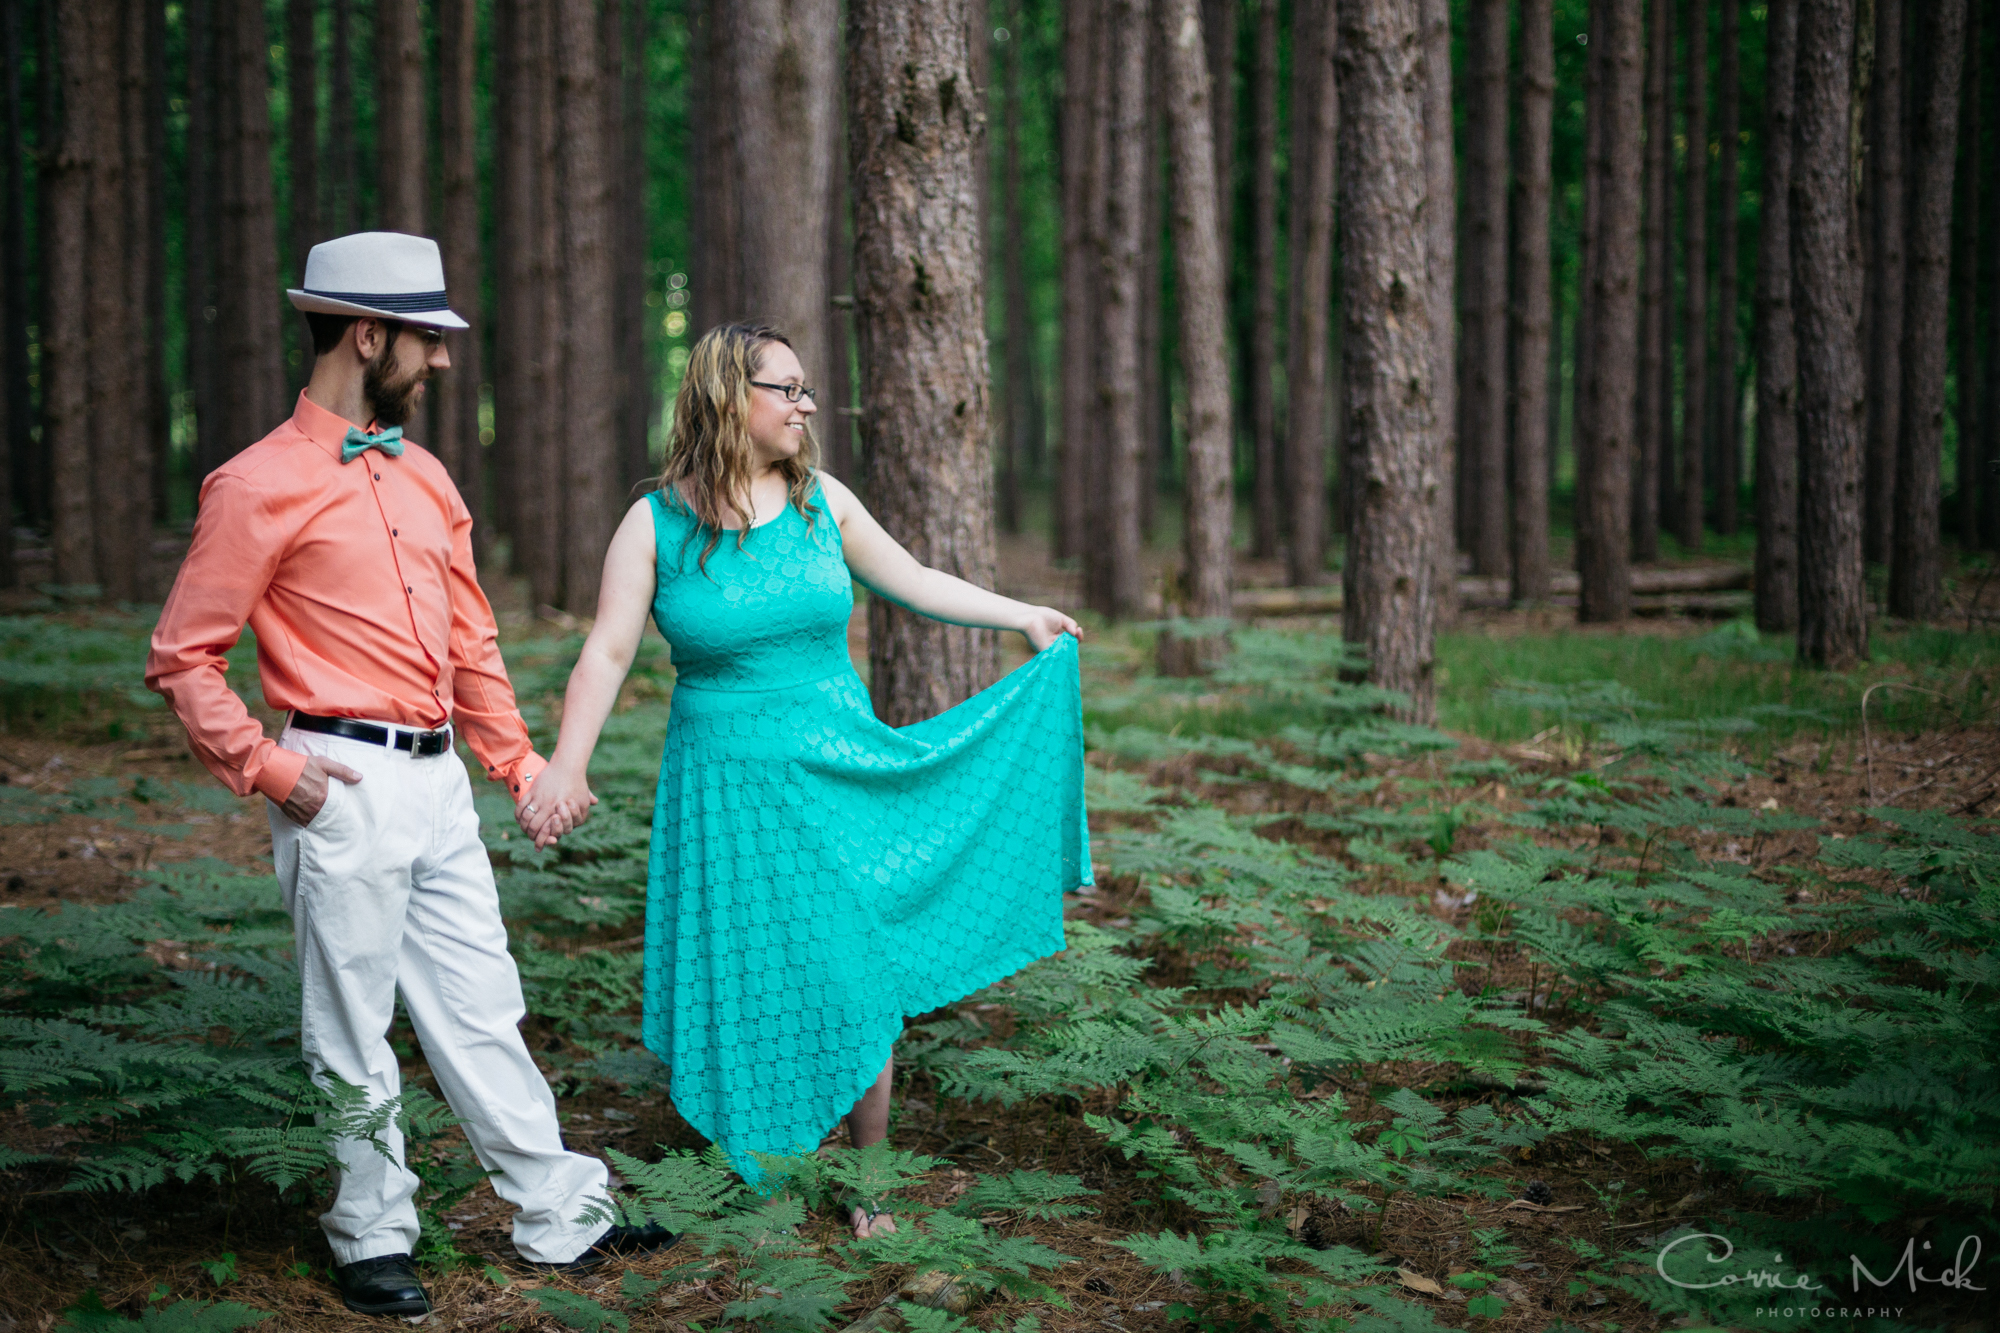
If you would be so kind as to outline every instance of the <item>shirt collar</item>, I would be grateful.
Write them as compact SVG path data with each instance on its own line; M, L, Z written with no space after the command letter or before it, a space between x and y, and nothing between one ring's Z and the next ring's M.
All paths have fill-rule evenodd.
M339 459L347 432L356 425L314 402L301 389L291 423L300 433L330 455Z

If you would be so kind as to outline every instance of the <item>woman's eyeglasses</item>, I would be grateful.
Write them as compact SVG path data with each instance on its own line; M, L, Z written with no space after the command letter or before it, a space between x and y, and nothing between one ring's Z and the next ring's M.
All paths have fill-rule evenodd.
M789 403L797 403L802 396L816 402L816 392L813 388L794 383L784 384L750 381L751 386L766 388L782 394Z

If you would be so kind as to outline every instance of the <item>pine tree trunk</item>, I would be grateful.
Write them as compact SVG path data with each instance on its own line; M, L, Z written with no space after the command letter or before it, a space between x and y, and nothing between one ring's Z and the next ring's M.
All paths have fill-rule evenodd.
M647 193L648 178L645 148L645 74L649 44L648 5L641 0L618 0L601 11L606 59L607 127L616 147L614 177L614 294L617 439L615 480L620 496L636 494L652 473L649 432L654 413L655 379L645 337L648 245ZM830 304L822 307L822 321L832 312Z
M1717 463L1715 524L1721 535L1734 536L1739 527L1741 411L1738 379L1739 233L1740 40L1739 0L1722 0L1719 103L1720 137L1716 364L1714 440Z
M103 136L94 122L116 107L101 21L103 7L88 0L62 0L53 7L57 64L43 84L43 95L58 87L62 111L59 136L44 152L41 186L47 209L42 242L44 314L41 330L41 375L44 439L53 467L52 550L55 582L69 586L98 582L92 483L91 246L92 195L96 178L107 166L98 160Z
M1766 632L1785 633L1797 630L1799 610L1797 348L1793 321L1790 202L1799 0L1773 0L1768 8L1765 42L1765 100L1761 144L1764 164L1755 304L1756 414L1756 556L1754 586L1757 625Z
M1685 294L1682 333L1682 394L1679 501L1675 513L1678 540L1688 554L1700 550L1705 520L1704 470L1708 416L1709 348L1708 287L1708 127L1707 56L1708 17L1706 0L1687 0L1687 70L1684 120L1686 131L1684 244Z
M273 139L268 86L268 38L261 0L222 0L221 65L220 221L216 273L216 368L219 385L219 449L228 457L256 442L290 415L283 364L280 316L284 306L277 259L277 231L271 167Z
M185 15L188 117L184 152L185 190L182 295L185 374L196 423L191 481L197 493L207 474L228 457L221 435L221 408L216 369L216 278L221 235L219 209L221 96L219 86L222 48L219 6L227 0L189 0Z
M1103 175L1102 274L1100 281L1098 410L1099 460L1093 471L1085 531L1085 591L1088 606L1114 619L1138 614L1144 594L1141 542L1140 490L1143 453L1140 286L1145 176L1145 77L1148 0L1111 0L1105 32L1112 37L1105 66L1109 110Z
M1226 270L1217 204L1216 161L1210 85L1197 0L1160 0L1164 85L1161 96L1168 129L1171 187L1170 219L1174 248L1179 363L1186 396L1184 547L1181 613L1195 620L1227 618L1231 613L1232 560L1231 411L1227 346L1216 332L1227 326ZM1189 674L1216 659L1227 642L1218 635L1186 639L1169 632L1160 639L1161 668Z
M847 117L855 225L855 320L871 498L882 525L922 563L988 587L995 573L978 177L983 120L973 85L964 0L944 0L923 12L898 0L850 0L847 57ZM875 597L868 610L871 693L878 717L897 727L934 715L972 695L999 674L994 634L931 622Z
M1028 253L1020 155L1020 127L1022 96L1017 39L1006 44L1003 54L1003 188L1004 360L1006 379L1004 464L999 509L1001 524L1009 534L1022 531L1021 488L1024 474L1032 473L1039 459L1042 416L1041 390L1034 344L1035 330L1029 303ZM1017 28L1021 12L1016 8Z
M359 217L358 178L358 135L352 132L337 132L334 128L355 125L353 0L332 0L332 53L326 193L327 206L326 231L331 237L355 232ZM222 0L204 0L208 3L218 3Z
M1082 555L1085 543L1084 523L1095 414L1096 264L1092 249L1096 227L1093 210L1097 134L1091 112L1095 105L1097 12L1103 0L1064 0L1064 89L1060 131L1062 182L1062 245L1060 425L1059 451L1053 488L1054 553L1059 559Z
M1459 617L1457 546L1455 523L1455 491L1457 398L1456 357L1456 180L1451 85L1451 36L1448 0L1422 0L1419 13L1422 26L1426 198L1424 218L1431 348L1432 462L1435 478L1431 560L1435 622L1440 630L1456 625Z
M1344 332L1341 417L1344 458L1355 479L1344 571L1343 636L1367 655L1372 683L1405 695L1404 717L1426 725L1436 717L1434 668L1437 435L1430 381L1436 352L1429 326L1429 268L1423 212L1428 188L1419 0L1342 0L1339 9L1338 56L1342 105L1338 135Z
M1867 657L1868 626L1863 579L1862 519L1864 388L1857 333L1861 282L1853 230L1850 106L1855 0L1799 0L1797 88L1790 201L1799 395L1798 423L1801 485L1799 655L1805 663L1843 670Z
M288 255L283 256L282 270L296 278L302 275L308 252L323 237L320 208L318 133L318 62L315 36L316 0L287 0L286 59L287 99L287 141L290 174ZM304 370L309 373L312 350L309 337L302 339ZM294 327L303 333L302 321Z
M1587 486L1578 487L1579 619L1596 622L1622 621L1630 611L1630 486L1636 406L1639 241L1642 149L1642 28L1640 0L1593 0L1600 36L1592 42L1600 85L1598 142L1589 168L1597 178L1598 194L1589 292L1592 350L1584 416L1587 428L1578 441L1579 454L1589 457Z
M605 551L625 505L617 476L616 415L612 365L615 349L613 318L615 263L614 162L607 139L601 32L592 7L558 1L552 10L555 102L562 110L557 123L556 231L559 247L560 313L554 321L561 430L562 528L561 606L580 617L594 614Z
M1161 244L1164 178L1161 145L1162 118L1156 92L1162 81L1157 23L1148 15L1143 39L1147 54L1141 101L1143 109L1140 138L1144 146L1141 175L1138 267L1140 465L1137 491L1141 556L1153 537L1161 461L1171 450L1161 439L1170 415L1161 323L1162 289L1165 276ZM1162 0L1149 0L1149 8L1156 8Z
M434 451L443 459L474 518L474 533L483 554L490 538L479 416L480 387L483 379L483 272L476 142L477 0L442 0L438 7L438 69L441 242L448 290L453 307L472 327L449 338L452 367L436 384L437 412Z
M1979 379L1977 301L1981 206L1982 71L1981 44L1985 37L1979 3L1968 9L1956 186L1956 212L1953 261L1955 352L1957 458L1954 527L1961 547L1968 552L1980 548L1979 497L1980 482L1979 449L1982 413L1989 409Z
M7 3L0 11L0 100L4 100L4 165L0 165L0 257L0 456L0 513L10 517L0 535L0 586L12 586L18 576L13 561L13 516L17 510L32 522L36 507L31 489L34 444L30 434L33 412L28 379L28 282L26 228L26 189L21 97L22 35L20 5Z
M137 304L147 330L143 340L143 388L150 498L148 508L150 523L164 523L169 518L169 484L172 414L166 367L167 324L167 256L166 125L169 106L165 7L159 3L145 7L145 104L137 129L144 141L144 193L139 206L144 209L144 282Z
M1296 587L1325 582L1326 473L1328 326L1331 296L1337 121L1337 87L1334 73L1335 19L1332 0L1304 0L1295 11L1295 51L1299 53L1293 113L1291 238L1292 266L1290 335L1288 339L1286 463L1283 470L1289 502L1289 581Z
M1660 248L1662 292L1657 317L1660 342L1659 380L1653 398L1659 415L1655 427L1658 439L1657 473L1653 482L1659 526L1664 530L1677 531L1680 493L1679 436L1677 412L1680 378L1675 349L1679 294L1675 270L1676 177L1673 167L1675 133L1673 65L1677 27L1675 11L1679 0L1655 0L1662 59L1667 64L1662 76L1661 125L1667 140L1660 166L1661 228ZM1686 200L1679 200L1684 213Z
M1221 239L1221 253L1226 273L1233 253L1237 116L1236 68L1238 59L1239 0L1200 0L1200 15L1210 91L1212 141L1214 145L1218 235Z
M1507 421L1508 171L1507 106L1509 31L1508 0L1471 0L1469 11L1469 90L1466 133L1466 234L1463 351L1466 372L1460 406L1466 434L1459 444L1468 474L1463 481L1469 503L1470 535L1474 569L1480 575L1505 576L1509 571Z
M1865 254L1863 326L1866 336L1864 550L1868 562L1884 562L1890 559L1895 511L1896 455L1900 436L1901 360L1905 328L1907 210L1904 35L1906 26L1903 0L1874 0L1873 60L1865 118L1868 136L1863 189L1863 216L1869 231Z
M1277 433L1274 377L1277 369L1277 153L1278 0L1256 0L1255 48L1252 84L1251 241L1252 320L1247 391L1253 458L1253 557L1273 559L1280 551L1280 446Z
M1923 76L1912 80L1910 155L1910 207L1907 236L1907 277L1895 521L1888 592L1889 614L1920 621L1934 620L1942 613L1941 466L1947 383L1952 203L1967 0L1930 0L1917 14L1922 59L1912 64Z
M740 306L726 317L768 320L787 332L810 379L824 377L829 361L825 344L827 209L831 173L838 158L835 74L841 33L839 0L731 0L714 10L733 96L714 105L734 112L734 140L721 158L722 170L731 175L737 211Z
M832 409L824 425L815 424L826 470L865 495L864 463L857 455L854 411L855 403L851 326L852 290L850 220L845 120L845 73L843 64L834 83L840 91L833 115L837 126L834 169L828 173L827 254L829 304L825 323L828 370L823 378L828 387L820 401ZM836 50L836 58L844 61L844 42Z
M1668 231L1671 192L1672 130L1668 93L1671 58L1668 21L1672 0L1650 0L1647 17L1644 102L1645 130L1639 361L1633 485L1632 556L1638 563L1658 560L1661 513L1661 461L1663 448L1672 453L1665 430L1668 418L1662 400L1666 384L1665 367L1670 325L1668 319L1670 245Z
M1521 11L1522 60L1517 115L1516 212L1512 229L1515 291L1512 324L1511 404L1513 463L1513 599L1539 603L1549 597L1547 453L1547 361L1549 356L1551 289L1550 226L1554 73L1552 0L1523 0Z
M152 522L152 404L148 395L151 352L158 344L150 326L149 127L159 113L151 96L148 43L148 5L114 6L105 33L112 42L113 100L104 121L109 149L120 165L118 179L101 181L93 203L93 246L102 248L91 276L93 315L93 374L106 393L95 406L92 434L98 565L107 595L124 602L149 599Z
M1598 354L1593 336L1595 275L1599 251L1600 179L1596 166L1601 152L1604 91L1598 54L1603 48L1603 13L1600 5L1592 4L1588 9L1584 82L1584 144L1578 252L1577 312L1574 335L1572 402L1572 444L1575 472L1573 508L1575 533L1572 562L1580 572L1584 553L1585 500L1591 491L1591 451L1583 443L1592 437L1589 421L1593 367Z
M374 152L378 172L376 204L377 225L384 230L427 235L426 187L428 182L426 74L419 0L376 0L374 11L375 36L374 79L376 121ZM564 117L574 113L565 107Z

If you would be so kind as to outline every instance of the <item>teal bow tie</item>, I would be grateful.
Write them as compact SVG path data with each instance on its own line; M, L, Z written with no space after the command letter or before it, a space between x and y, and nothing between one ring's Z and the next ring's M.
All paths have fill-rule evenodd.
M391 426L376 434L369 434L358 428L350 428L343 441L341 452L341 461L344 465L370 448L376 448L389 457L398 457L404 452L403 431L401 426Z

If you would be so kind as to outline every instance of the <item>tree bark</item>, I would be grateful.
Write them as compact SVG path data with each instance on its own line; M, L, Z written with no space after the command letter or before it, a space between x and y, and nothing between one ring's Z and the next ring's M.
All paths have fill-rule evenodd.
M1294 82L1291 225L1292 296L1287 374L1287 438L1284 474L1289 500L1289 580L1294 587L1325 582L1326 471L1328 328L1332 273L1338 91L1334 74L1335 22L1332 0L1307 0L1295 10L1294 50L1300 66Z
M824 425L815 427L822 452L823 467L865 496L864 464L857 451L851 325L852 290L849 192L845 147L847 140L845 122L844 65L835 78L836 87L842 90L834 110L837 127L835 165L828 178L829 200L826 219L829 304L825 323L828 369L822 380L828 387L820 399L831 410ZM835 54L844 61L844 42Z
M1422 0L1419 17L1422 25L1425 189L1424 219L1431 350L1432 464L1435 479L1431 561L1435 623L1442 630L1458 623L1455 466L1457 461L1456 182L1451 84L1451 38L1448 0Z
M1867 658L1868 627L1863 580L1862 517L1862 459L1865 400L1857 333L1860 280L1853 227L1850 110L1855 0L1799 0L1796 102L1790 201L1799 394L1800 506L1800 660L1841 671Z
M86 0L63 0L54 6L56 78L43 84L44 95L59 87L61 112L59 136L44 152L42 187L47 209L42 248L45 314L41 334L44 445L53 461L53 504L51 537L55 582L69 586L98 582L92 483L91 407L93 397L91 307L92 196L97 177L110 168L99 159L105 137L96 122L118 105L108 66L110 52L101 21L105 7Z
M1094 191L1097 170L1095 107L1097 12L1104 0L1064 0L1064 88L1060 132L1062 183L1062 242L1060 440L1054 487L1054 554L1059 558L1081 556L1085 545L1084 526L1095 416L1096 290Z
M309 249L323 238L320 205L318 137L318 65L315 26L317 0L287 0L286 60L287 94L287 139L290 169L288 254L282 267L286 273L301 276ZM309 374L312 351L309 337L303 340L305 369Z
M1515 291L1512 321L1511 399L1513 462L1513 599L1539 603L1549 597L1547 452L1548 448L1547 362L1549 357L1551 289L1550 222L1552 179L1552 122L1555 85L1552 0L1523 0L1521 11L1522 58L1517 118L1516 213L1512 229Z
M1233 511L1230 389L1227 346L1216 332L1227 325L1226 270L1217 204L1218 195L1210 85L1197 0L1160 0L1164 84L1162 102L1167 124L1171 173L1170 223L1174 244L1179 361L1186 395L1184 549L1180 612L1195 620L1227 618L1231 613ZM1181 637L1171 631L1160 637L1162 668L1189 674L1217 658L1227 642L1220 636Z
M1022 86L1020 77L1019 22L1020 10L1016 8L1017 30L1002 52L1003 106L1003 273L1004 277L1005 453L999 511L1002 526L1011 534L1022 530L1021 488L1024 475L1034 473L1040 457L1043 428L1043 404L1034 342L1035 332L1029 301L1028 251L1020 156Z
M739 95L733 53L720 0L689 0L691 67L689 112L692 170L696 192L690 208L690 242L694 259L689 268L690 289L689 340L717 325L747 316L741 282L742 229L739 173L732 166L742 157L733 103Z
M1958 443L1953 527L1963 550L1979 549L1981 542L1979 503L1981 415L1988 408L1979 381L1978 334L1978 285L1982 116L1982 61L1980 48L1984 35L1979 3L1968 9L1955 192L1956 208L1953 263L1956 388L1955 422Z
M482 255L476 140L477 0L442 0L438 7L438 68L441 243L448 289L453 307L472 327L449 338L453 368L438 381L434 450L445 463L474 518L474 533L483 554L491 538L479 421L480 386L483 380Z
M151 370L160 341L152 324L153 227L151 220L151 130L164 108L154 103L149 46L153 4L114 7L107 34L114 42L115 116L108 121L122 173L115 183L105 181L93 208L93 242L123 259L93 274L93 340L119 401L102 403L93 425L98 561L107 594L122 601L146 600L149 596L153 498L153 435L155 423Z
M1765 99L1761 146L1764 164L1756 288L1756 514L1755 611L1759 629L1775 633L1793 632L1798 626L1799 573L1798 520L1797 348L1793 321L1790 205L1798 28L1798 0L1773 0L1768 8L1765 42Z
M1709 360L1708 275L1708 124L1707 59L1708 14L1706 0L1687 0L1687 71L1684 120L1686 130L1684 246L1685 284L1682 343L1682 398L1679 502L1676 507L1677 535L1685 553L1700 550L1705 523L1704 465L1707 451Z
M1436 548L1436 431L1430 381L1436 351L1430 332L1429 268L1424 220L1427 172L1419 0L1343 0L1339 8L1339 81L1343 103L1338 135L1343 309L1342 435L1346 461L1355 481L1344 571L1343 636L1368 656L1372 682L1405 695L1404 717L1425 724L1435 719L1435 583L1431 566Z
M425 65L419 0L375 0L375 154L378 173L376 206L378 227L385 230L417 234L427 234L426 186L428 182L426 90L429 86Z
M649 434L655 407L655 381L645 334L649 235L647 213L648 174L645 147L645 76L649 42L648 5L641 0L615 0L601 10L606 83L607 135L613 151L614 317L616 400L616 444L614 480L621 496L638 493L652 471ZM831 304L821 306L822 325L832 312ZM831 367L822 360L819 383ZM829 186L836 172L825 173Z
M185 374L195 422L191 481L197 493L206 475L229 456L222 442L219 391L216 372L216 278L220 237L219 204L221 95L218 87L222 54L219 0L189 0L185 15L188 119L185 143L185 199L182 288Z
M872 500L884 527L922 563L989 587L995 570L978 175L983 116L974 96L964 0L943 0L926 14L895 0L849 0L847 117L855 225L855 319ZM897 727L931 716L983 689L999 672L994 634L927 621L875 597L868 610L871 693L878 716Z
M1509 5L1506 0L1471 0L1469 11L1469 94L1467 111L1465 301L1462 337L1465 372L1460 409L1466 433L1459 446L1469 476L1464 477L1474 569L1479 575L1506 576L1509 563L1507 460L1508 248L1508 98Z
M1237 117L1236 69L1238 60L1238 0L1201 0L1200 6L1210 93L1212 141L1214 145L1217 225L1225 271L1229 269L1233 251Z
M1600 83L1600 129L1591 169L1599 181L1590 288L1592 350L1580 453L1589 455L1588 486L1578 488L1579 619L1598 622L1622 621L1630 611L1630 474L1636 416L1638 243L1640 224L1642 40L1640 0L1593 0L1600 38L1592 42Z
M1907 198L1904 52L1905 14L1903 0L1874 0L1873 61L1865 117L1867 140L1862 212L1869 235L1865 252L1863 326L1866 335L1864 557L1871 562L1888 561L1893 537L1897 448L1900 435L1901 356L1905 328Z
M136 303L144 323L142 386L150 483L149 522L162 523L169 518L169 482L172 414L166 366L167 322L166 124L169 107L165 5L148 4L144 12L144 47L145 89L138 123L133 127L144 152L142 192L144 276Z
M1739 527L1739 510L1741 417L1738 378L1739 237L1740 37L1739 0L1722 0L1719 100L1720 132L1717 310L1715 404L1713 431L1717 464L1715 482L1715 526L1722 535L1735 536Z
M617 474L616 417L613 377L615 276L614 160L606 131L606 84L599 24L591 6L557 2L552 11L556 105L561 107L556 198L556 232L560 248L561 313L555 321L561 436L557 449L563 486L561 605L580 617L594 614L605 551L625 505Z
M1253 521L1252 554L1259 559L1274 559L1280 552L1280 485L1274 378L1277 367L1277 150L1278 0L1256 0L1254 72L1250 90L1252 108L1251 217L1251 268L1253 321L1250 333L1247 392L1253 457Z
M1640 340L1633 487L1632 552L1634 561L1648 562L1659 559L1662 453L1671 456L1670 429L1671 415L1666 370L1671 324L1669 319L1671 246L1668 234L1672 185L1672 130L1669 94L1671 58L1670 23L1672 0L1653 0L1648 4L1644 94L1645 144L1642 168L1644 180L1643 249L1640 305Z
M328 133L327 232L334 236L355 232L359 216L358 183L359 179L353 58L353 0L332 0L332 59ZM223 0L192 0L196 3L219 3Z
M220 220L216 272L216 368L219 385L218 449L226 458L260 439L289 416L280 324L283 297L277 258L277 230L271 168L273 138L268 89L268 43L264 6L257 0L222 0L221 67Z
M1602 151L1604 87L1598 55L1603 49L1603 15L1601 7L1592 3L1587 10L1584 106L1584 147L1578 239L1577 311L1574 335L1572 402L1572 446L1575 470L1573 567L1581 571L1584 551L1585 499L1591 492L1591 450L1583 443L1591 437L1588 419L1592 399L1587 387L1591 383L1597 352L1593 335L1595 275L1599 251L1600 177L1596 168Z
M1663 60L1668 64L1662 75L1660 124L1667 139L1660 167L1661 231L1660 249L1662 292L1657 317L1661 354L1654 402L1657 409L1657 474L1653 481L1660 528L1677 532L1680 491L1679 441L1676 408L1681 380L1675 354L1675 334L1679 293L1675 277L1675 207L1673 62L1677 27L1675 13L1677 0L1657 0L1656 20Z
M1965 43L1966 0L1931 0L1918 11L1922 78L1913 81L1905 318L1894 534L1888 591L1889 614L1920 621L1935 620L1942 612L1941 465L1947 384L1952 202L1959 114L1959 87Z
M32 424L33 405L30 397L28 350L28 282L26 228L26 190L21 95L22 36L19 4L0 6L0 98L4 98L4 166L0 166L0 188L5 191L0 210L0 453L0 515L7 516L0 534L0 586L12 586L17 576L13 562L13 520L17 503L22 516L32 520L35 514Z

